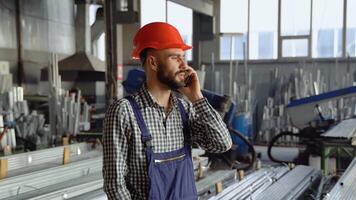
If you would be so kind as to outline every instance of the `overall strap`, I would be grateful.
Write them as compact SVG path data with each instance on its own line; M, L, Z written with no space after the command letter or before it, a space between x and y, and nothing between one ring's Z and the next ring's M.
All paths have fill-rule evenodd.
M127 97L123 97L128 100L130 103L134 112L138 125L141 131L141 139L145 146L145 148L150 148L151 146L151 136L145 123L142 115L140 111L139 107L137 103L132 96L125 96Z
M189 117L187 112L186 112L184 107L181 101L181 100L178 99L178 105L180 114L182 119L183 125L184 139L186 144L190 144L191 140L189 124Z

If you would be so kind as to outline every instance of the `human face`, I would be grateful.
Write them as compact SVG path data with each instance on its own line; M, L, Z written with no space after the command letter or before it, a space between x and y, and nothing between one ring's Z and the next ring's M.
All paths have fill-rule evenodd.
M180 49L166 49L158 52L157 61L157 79L162 83L166 85L171 89L177 89L185 86L185 75L187 64L186 66L184 51Z

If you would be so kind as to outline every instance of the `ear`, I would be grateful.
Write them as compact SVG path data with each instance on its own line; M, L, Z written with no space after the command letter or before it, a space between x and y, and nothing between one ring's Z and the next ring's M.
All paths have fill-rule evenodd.
M157 60L154 56L150 55L146 57L148 58L147 59L146 61L148 65L148 67L154 71L157 71L158 69L158 64Z

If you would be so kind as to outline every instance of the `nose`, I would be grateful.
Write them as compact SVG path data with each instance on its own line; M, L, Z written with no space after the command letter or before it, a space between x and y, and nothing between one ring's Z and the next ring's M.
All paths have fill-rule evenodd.
M183 67L184 69L187 63L184 57L179 57L179 59L180 65L178 65L182 68Z

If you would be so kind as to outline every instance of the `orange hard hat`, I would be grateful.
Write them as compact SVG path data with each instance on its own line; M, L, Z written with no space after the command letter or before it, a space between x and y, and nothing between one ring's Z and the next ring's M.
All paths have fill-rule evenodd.
M173 26L167 23L161 22L154 22L146 25L141 28L136 34L133 41L134 49L132 53L132 59L139 59L141 51L147 48L152 48L158 50L170 48L179 48L185 51L192 48L192 47L184 43L182 38L177 29Z

